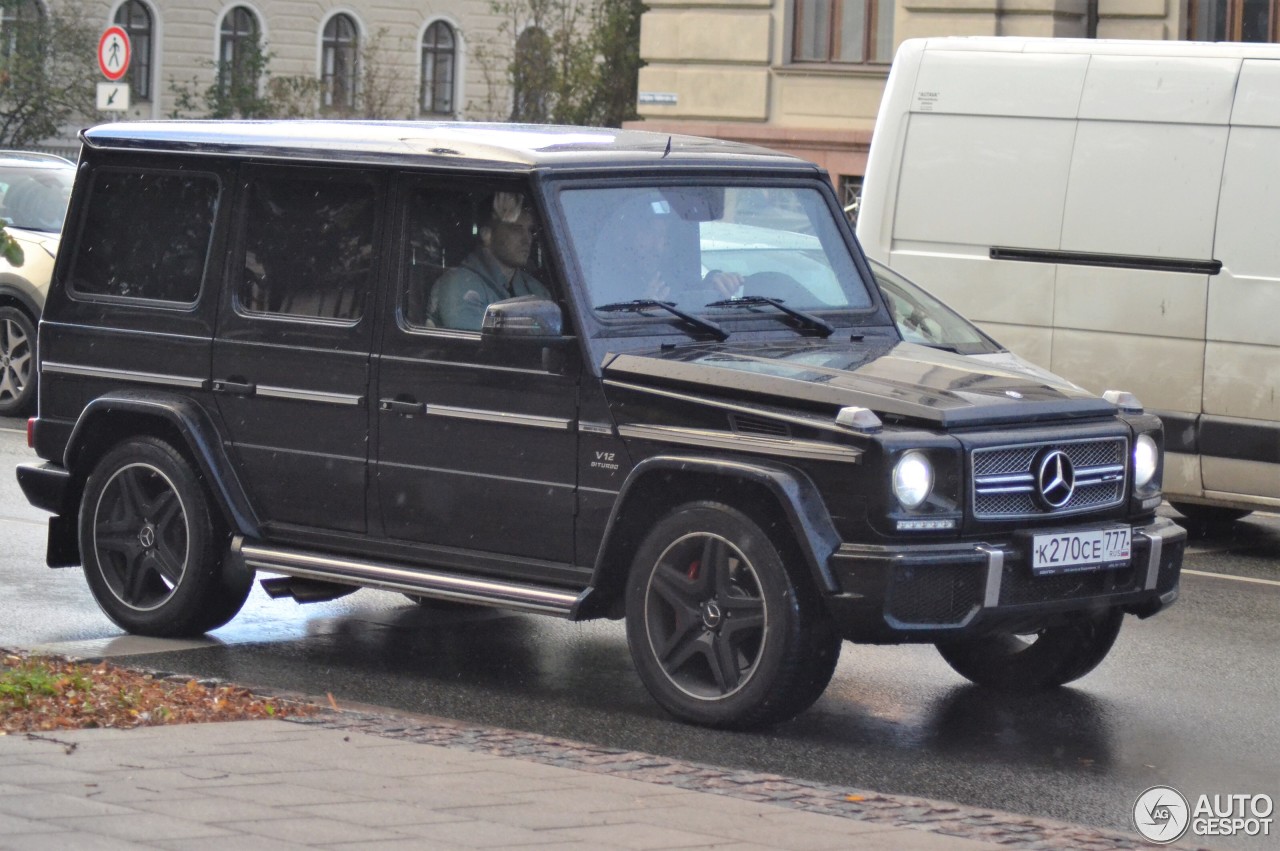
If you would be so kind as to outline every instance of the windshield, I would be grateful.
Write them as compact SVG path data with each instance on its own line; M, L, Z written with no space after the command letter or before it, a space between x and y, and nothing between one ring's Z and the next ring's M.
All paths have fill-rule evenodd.
M0 216L6 225L26 229L57 233L61 231L75 174L75 167L68 163L65 168L31 167L0 167Z
M871 261L872 270L888 304L894 322L905 341L944 348L966 355L996 353L1004 350L975 326L951 308L908 279L875 261Z
M669 321L673 318L663 310L620 310L619 305L640 300L667 302L685 312L723 321L737 313L788 318L765 299L774 299L795 310L810 312L861 310L871 307L872 301L822 192L812 187L748 187L695 185L683 186L570 189L561 195L573 248L579 260L592 307L605 322L633 322L642 316Z

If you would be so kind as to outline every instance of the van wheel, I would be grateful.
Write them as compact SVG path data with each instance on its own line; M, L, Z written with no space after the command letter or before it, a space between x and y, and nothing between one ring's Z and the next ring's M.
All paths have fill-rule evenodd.
M252 573L225 559L229 534L211 510L204 488L187 460L167 442L151 437L140 437L118 444L101 459L87 480L81 506L79 531L84 573L98 605L113 622L131 633L155 636L195 636L225 624L239 612L252 586Z
M1250 514L1250 510L1235 509L1226 507L1170 501L1170 505L1189 521L1201 526L1211 527L1228 525Z
M626 594L626 626L629 647L640 678L657 702L681 720L715 727L748 729L785 721L807 708L822 694L834 671L841 645L841 638L804 575L793 576L770 537L746 515L726 505L705 502L679 507L657 523L639 546L630 572Z
M28 412L36 398L34 375L35 360L36 332L34 322L20 309L10 306L0 306L0 416L18 416Z
M1081 615L1064 624L1048 627L1031 634L998 634L970 640L937 645L937 650L954 670L976 684L1007 692L1029 693L1054 688L1082 677L1101 663L1115 642L1123 619L1123 610L1112 608L1101 613Z

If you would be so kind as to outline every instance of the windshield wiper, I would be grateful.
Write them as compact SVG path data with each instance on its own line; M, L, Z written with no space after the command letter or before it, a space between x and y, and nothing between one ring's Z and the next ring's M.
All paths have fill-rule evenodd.
M825 338L831 336L835 330L834 326L816 315L795 309L785 305L782 299L757 295L755 296L743 296L712 302L704 306L710 308L744 306L770 305L790 316L797 319L810 329L817 331L819 335Z
M622 311L641 312L647 309L656 308L663 309L690 324L714 336L718 341L722 342L728 339L729 335L723 328L714 322L684 311L676 307L673 302L660 301L655 299L639 299L629 301L612 303L593 307L594 310L604 312L617 312Z

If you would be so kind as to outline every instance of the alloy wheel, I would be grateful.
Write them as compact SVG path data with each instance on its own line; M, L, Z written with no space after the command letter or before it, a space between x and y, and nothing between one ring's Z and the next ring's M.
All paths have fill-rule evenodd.
M190 532L185 508L173 483L162 471L148 464L136 463L119 468L104 487L95 511L93 537L99 568L109 590L121 602L133 609L141 611L156 609L172 597L182 579L188 565Z
M30 337L15 319L4 319L0 324L0 402L13 401L21 396L30 378L32 354Z

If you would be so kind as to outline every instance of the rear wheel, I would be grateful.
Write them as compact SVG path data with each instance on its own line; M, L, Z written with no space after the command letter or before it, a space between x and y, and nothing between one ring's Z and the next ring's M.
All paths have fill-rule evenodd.
M110 619L128 632L156 636L197 635L225 624L238 613L252 586L252 573L226 561L228 535L219 518L213 515L203 486L187 460L167 442L151 437L138 437L119 444L103 456L87 480L80 510L80 542L85 576L97 602Z
M1249 510L1180 502L1170 502L1171 506L1191 522L1204 526L1224 526L1232 523L1250 514Z
M938 651L954 670L976 684L1004 691L1028 693L1054 688L1082 677L1101 663L1115 642L1123 619L1123 611L1116 607L1102 612L1080 615L1065 623L1047 627L1035 633L993 635L960 642L937 644Z
M672 512L654 526L637 550L629 578L626 599L627 639L639 676L658 703L682 720L717 727L745 729L781 722L808 708L823 692L833 674L842 641L803 574L794 576L769 536L747 516L727 505L695 502Z
M18 416L28 412L36 399L35 364L36 331L34 322L21 309L10 306L0 306L0 416Z

